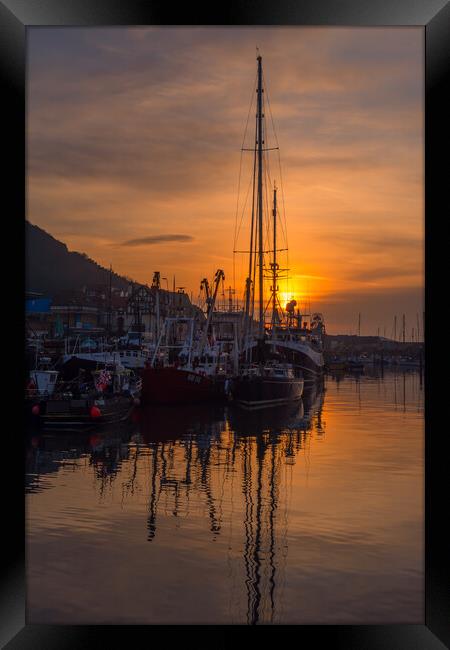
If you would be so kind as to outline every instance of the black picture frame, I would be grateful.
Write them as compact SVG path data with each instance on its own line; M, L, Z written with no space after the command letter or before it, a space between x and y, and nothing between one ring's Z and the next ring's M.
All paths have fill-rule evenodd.
M434 324L430 315L433 303L438 304L441 299L432 280L444 270L434 254L431 263L431 247L444 233L439 227L446 203L447 167L444 163L448 138L446 119L448 108L445 95L445 75L447 71L450 9L447 0L300 0L296 3L286 0L252 2L243 0L202 7L188 3L175 8L168 3L149 0L0 0L0 61L3 85L4 132L12 136L3 157L7 162L2 184L3 204L8 204L8 240L14 241L19 250L4 279L10 284L11 274L16 279L7 304L17 315L13 322L15 345L8 343L12 353L8 368L18 367L24 339L23 307L24 285L24 218L26 211L25 180L26 56L26 33L29 26L180 25L269 25L422 26L425 31L425 256L426 263L425 320L427 331L425 381L425 474L426 534L425 625L347 626L293 626L296 644L320 645L324 643L344 648L373 649L437 650L450 646L450 621L448 558L450 546L444 530L448 507L447 457L444 452L446 429L438 427L436 412L445 401L445 395L440 402L436 381L431 384L442 350L433 340ZM111 637L115 643L136 647L151 643L156 626L65 626L27 625L25 615L26 596L25 571L24 443L20 416L15 416L12 425L3 428L4 467L8 464L10 471L3 494L9 508L3 517L3 576L0 603L0 646L13 650L20 648L40 649L104 647ZM217 633L196 636L196 645L202 641L228 646L236 625ZM13 372L16 384L9 389L17 394L18 404L13 413L21 413L21 372ZM282 631L278 626L271 626L263 632L270 635ZM249 634L247 626L240 626L239 634Z

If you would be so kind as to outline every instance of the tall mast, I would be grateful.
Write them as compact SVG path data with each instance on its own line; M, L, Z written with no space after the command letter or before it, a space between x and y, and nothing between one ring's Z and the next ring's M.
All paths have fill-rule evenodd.
M245 308L244 312L245 316L244 340L249 340L252 329L252 324L254 312L255 286L256 256L257 242L256 244L257 229L256 216L257 206L255 202L255 190L256 192L256 203L258 200L258 194L256 184L256 176L257 154L258 150L257 148L259 124L258 120L260 111L258 107L256 114L255 135L255 141L253 163L252 198L251 225L250 232L249 261L248 276L246 280L245 297ZM259 83L258 85L258 93L259 91Z
M253 169L252 205L250 237L249 254L249 267L248 276L246 280L245 299L245 327L244 340L249 337L251 330L251 324L253 316L254 306L253 304L250 311L250 303L252 288L253 261L254 247L255 205L255 193L256 149L256 141L255 143ZM253 293L253 303L254 301L254 291ZM256 139L256 133L255 135L255 141ZM256 238L256 232L255 234L255 240Z
M262 84L262 58L259 54L257 58L258 64L257 114L257 147L258 169L258 190L257 194L258 218L258 249L259 271L259 338L263 340L264 334L263 273L263 171L262 167L263 147L263 126L262 95L263 91Z
M153 278L152 286L155 290L155 342L157 342L159 338L160 330L160 272L155 270Z
M273 284L272 289L272 336L274 336L274 330L277 320L278 320L277 315L277 266L276 256L277 248L276 230L277 204L277 189L274 183L273 204L273 275L272 280Z
M109 287L108 308L108 335L111 336L112 322L112 264L110 264L109 277Z

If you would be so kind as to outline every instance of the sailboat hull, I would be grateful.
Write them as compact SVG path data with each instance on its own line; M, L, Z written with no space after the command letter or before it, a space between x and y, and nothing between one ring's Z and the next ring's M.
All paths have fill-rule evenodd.
M233 379L231 390L234 401L242 406L252 408L259 408L279 405L288 402L298 400L302 397L304 382L302 378L254 377L243 376Z

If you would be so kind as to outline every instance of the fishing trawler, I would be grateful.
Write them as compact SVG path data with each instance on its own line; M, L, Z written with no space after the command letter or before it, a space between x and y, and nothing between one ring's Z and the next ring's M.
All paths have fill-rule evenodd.
M296 307L298 303L294 300L289 300L284 311L278 297L278 283L281 278L288 279L287 273L289 269L280 269L277 259L278 246L277 237L277 188L274 184L272 220L273 230L273 260L268 271L268 276L272 281L271 292L272 316L267 343L271 350L293 364L296 374L303 377L305 382L316 381L323 373L324 367L323 344L323 338L325 334L325 325L322 313L302 314Z
M219 284L224 275L223 270L216 271L214 292L208 305L207 319L199 329L195 318L175 317L166 318L151 360L142 373L142 404L168 404L191 403L224 397L229 373L229 355L223 351L220 342L214 341L211 335L211 323Z
M286 355L280 355L275 337L277 326L281 321L280 316L278 292L278 281L280 277L280 270L277 259L277 189L274 183L272 219L273 241L272 260L269 268L264 266L264 255L269 252L264 249L264 235L270 224L270 217L265 208L266 193L265 180L268 173L265 153L270 149L265 144L266 134L262 61L262 56L257 56L257 108L254 146L252 150L254 155L253 176L253 192L252 215L250 232L249 265L245 294L243 357L239 374L232 379L231 392L234 400L243 407L258 407L273 406L301 398L304 384L302 374L289 360ZM272 309L271 330L267 331L265 325L266 309L264 303L264 278L269 273L272 280L270 304ZM256 332L253 319L256 289L258 289L259 315Z
M322 314L316 313L311 315L310 322L303 320L307 316L299 313L294 314L295 301L291 301L286 305L287 318L285 323L276 324L272 326L271 336L268 343L292 362L297 370L301 372L306 382L316 381L323 375L325 364L323 353L323 338L325 334L325 326Z

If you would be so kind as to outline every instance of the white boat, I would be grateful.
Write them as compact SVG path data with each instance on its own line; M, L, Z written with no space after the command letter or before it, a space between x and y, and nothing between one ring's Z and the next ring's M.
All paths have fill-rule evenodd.
M99 364L120 365L129 369L143 369L153 354L153 350L149 347L143 347L136 349L111 349L111 346L104 346L101 342L98 346L94 341L92 346L86 346L82 340L78 337L71 351L68 348L68 344L66 341L66 349L65 353L62 357L62 362L66 363L74 358Z

